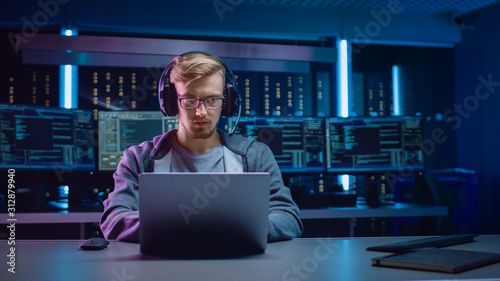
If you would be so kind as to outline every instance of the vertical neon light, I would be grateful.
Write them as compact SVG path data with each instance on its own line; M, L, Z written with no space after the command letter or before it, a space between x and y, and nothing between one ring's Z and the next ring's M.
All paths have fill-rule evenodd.
M78 108L78 102L77 98L78 96L77 91L78 67L74 65L68 65L60 65L60 99L59 106L65 108L71 109L72 108Z
M337 115L340 117L349 117L349 76L350 78L349 67L350 60L349 53L348 44L347 40L343 39L338 42L338 53L337 76L338 85L337 104ZM348 191L350 186L351 176L347 175L339 175L337 178L338 182L341 184L344 191Z
M349 95L348 91L349 87L348 83L349 73L348 62L349 64L348 51L347 40L343 39L338 42L338 69L337 73L338 81L338 95L337 99L338 103L337 109L338 113L337 115L341 117L347 117L349 114Z
M64 65L64 70L65 74L64 81L65 85L64 86L64 96L65 98L64 103L64 107L67 108L72 108L72 66L70 65Z
M400 93L401 95L400 86L400 70L399 66L395 65L392 67L393 97L393 115L395 116L399 116L403 114L401 106L401 98Z
M60 65L60 97L59 106L65 108L71 109L72 108L78 108L78 67L74 65L66 64L68 65ZM78 34L75 30L67 29L61 29L61 35L68 36L73 36ZM71 53L71 50L67 50L67 52Z

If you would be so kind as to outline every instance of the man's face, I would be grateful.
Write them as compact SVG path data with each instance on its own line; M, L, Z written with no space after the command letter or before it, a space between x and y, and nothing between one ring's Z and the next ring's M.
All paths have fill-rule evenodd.
M179 120L179 131L194 139L206 139L210 137L214 134L217 123L221 114L221 108L215 109L207 109L202 101L199 102L199 106L194 109L185 109L181 107L178 100L178 106L179 112L178 116ZM214 97L223 97L223 78L220 73L216 73L193 81L186 86L184 82L176 82L175 85L177 93L179 98L195 98L202 99Z

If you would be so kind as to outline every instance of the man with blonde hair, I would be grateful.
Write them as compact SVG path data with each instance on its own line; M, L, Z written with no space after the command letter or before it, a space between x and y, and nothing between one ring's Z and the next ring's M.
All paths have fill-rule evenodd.
M170 88L174 84L176 89L168 89L176 94L174 108L166 110L178 113L179 129L170 131L126 150L114 175L115 183L114 191L109 194L109 198L104 203L105 208L101 220L101 229L107 239L117 239L122 241L139 242L139 207L138 174L144 172L268 172L271 176L268 233L268 242L285 240L301 236L302 226L297 205L292 200L289 188L284 186L280 170L270 148L257 140L236 135L229 135L215 128L217 124L228 98L224 93L228 91L225 80L225 73L227 68L220 59L205 53L194 52L176 56L168 67ZM160 105L165 114L164 104L169 102L160 99Z

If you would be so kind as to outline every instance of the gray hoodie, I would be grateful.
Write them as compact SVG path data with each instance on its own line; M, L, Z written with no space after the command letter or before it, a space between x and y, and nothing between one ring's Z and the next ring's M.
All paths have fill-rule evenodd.
M104 203L104 211L100 221L102 230L105 238L131 242L139 242L139 204L138 175L143 172L154 172L155 160L161 159L170 151L172 142L177 130L172 130L162 135L154 137L152 141L147 141L135 146L132 146L125 151L116 171L113 176L115 181L114 191L110 193L108 198ZM221 137L221 144L234 154L227 158L243 166L243 172L268 172L271 176L268 232L268 242L284 240L301 237L303 226L299 216L298 206L292 200L289 188L284 186L280 170L270 148L257 140L236 135L230 137L222 131L218 131Z

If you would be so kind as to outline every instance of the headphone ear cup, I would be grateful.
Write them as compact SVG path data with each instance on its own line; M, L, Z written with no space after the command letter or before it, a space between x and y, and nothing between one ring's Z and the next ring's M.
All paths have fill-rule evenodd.
M178 114L177 95L175 87L175 85L171 83L168 83L167 99L166 98L168 110L167 111L168 116L175 116Z
M228 82L224 88L224 96L225 100L222 111L221 116L224 117L229 117L233 115L235 111L239 104L239 101L238 96L233 84Z
M166 83L164 87L160 92L159 100L160 108L162 112L165 117L172 117L177 115L178 113L177 100L177 95L175 89L175 85L170 83Z
M159 105L159 106L164 116L167 117L167 114L165 108L165 100L164 95L165 97L165 92L168 90L164 87L162 90L160 87L158 95Z
M178 115L177 99L177 95L175 85L169 82L170 72L174 65L173 60L165 69L162 74L159 81L159 93L158 95L160 108L162 112L165 117L174 116Z

